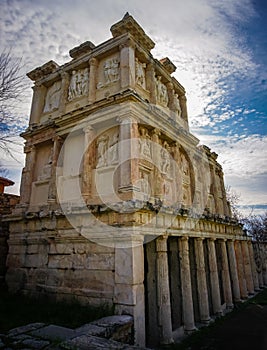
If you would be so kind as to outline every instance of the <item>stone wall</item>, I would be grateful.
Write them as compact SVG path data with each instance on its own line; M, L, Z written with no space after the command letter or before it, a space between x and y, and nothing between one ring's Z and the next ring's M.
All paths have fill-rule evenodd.
M3 193L1 193L0 196L0 286L3 284L5 276L6 270L6 261L8 253L8 246L7 242L9 234L9 226L8 222L3 221L3 217L11 213L11 211L19 201L19 197L15 195Z

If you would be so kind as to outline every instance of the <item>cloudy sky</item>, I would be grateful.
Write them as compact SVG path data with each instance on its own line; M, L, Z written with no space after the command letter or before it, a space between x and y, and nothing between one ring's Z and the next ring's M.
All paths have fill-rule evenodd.
M267 106L267 0L167 0L163 1L155 0L35 0L0 0L0 40L1 50L11 48L14 57L23 57L23 74L52 59L61 65L69 60L68 50L89 39L96 45L112 37L108 28L122 18L127 11L134 17L156 44L152 52L155 58L169 57L177 67L174 77L186 88L191 132L214 151L219 154L218 161L222 164L225 175L225 182L241 195L240 204L254 208L254 213L267 210L267 145L266 128ZM9 168L9 177L18 182L9 192L18 192L21 167L23 166L22 150L17 146L16 161L1 157L2 166ZM28 83L29 88L25 90L25 96L17 111L15 126L26 127L30 110L31 82Z

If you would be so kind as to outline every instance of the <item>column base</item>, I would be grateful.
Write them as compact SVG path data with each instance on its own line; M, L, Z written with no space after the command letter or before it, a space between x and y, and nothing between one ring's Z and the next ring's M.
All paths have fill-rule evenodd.
M185 335L189 335L193 333L198 330L198 328L194 326L193 328L188 329L184 328L184 333Z

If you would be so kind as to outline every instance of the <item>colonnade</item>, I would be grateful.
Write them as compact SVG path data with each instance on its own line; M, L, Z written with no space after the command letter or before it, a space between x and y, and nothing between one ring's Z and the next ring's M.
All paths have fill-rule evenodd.
M195 330L198 323L208 324L212 317L223 315L227 309L232 309L234 304L242 299L247 299L249 295L253 295L260 288L259 273L256 266L252 242L246 238L238 240L225 238L216 238L190 237L185 235L180 237L174 237L162 236L157 238L155 247L156 287L158 318L158 326L160 330L160 343L170 343L175 326L171 321L174 313L182 313L182 323L179 327L183 327L185 333ZM173 258L169 259L170 245L175 243L177 252L177 266L173 267ZM179 295L172 294L179 294L182 301L180 311L170 302ZM178 283L180 292L169 286ZM179 270L179 278L177 274L177 267ZM192 289L197 287L197 292ZM147 288L151 287L148 282ZM149 324L149 315L147 315Z

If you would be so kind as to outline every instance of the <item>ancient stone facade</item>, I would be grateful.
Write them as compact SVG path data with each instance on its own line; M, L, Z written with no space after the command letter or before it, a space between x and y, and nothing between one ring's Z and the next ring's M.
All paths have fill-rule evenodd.
M134 317L135 344L153 346L160 343L171 343L178 331L189 332L196 329L196 323L208 323L213 315L221 315L242 298L246 298L266 282L266 269L257 270L250 238L245 235L240 225L232 219L229 204L226 199L222 169L217 160L217 155L205 146L198 146L199 140L189 132L185 90L171 74L177 69L168 58L156 61L151 53L154 43L132 17L127 14L123 19L111 27L112 38L97 46L88 41L70 51L71 61L62 66L51 61L27 74L34 81L32 106L29 127L24 133L26 162L22 175L20 203L10 217L10 229L7 282L11 291L21 290L29 294L50 293L59 298L76 298L82 302L94 304L108 303L114 305L117 314L129 314ZM261 266L267 267L265 260Z

